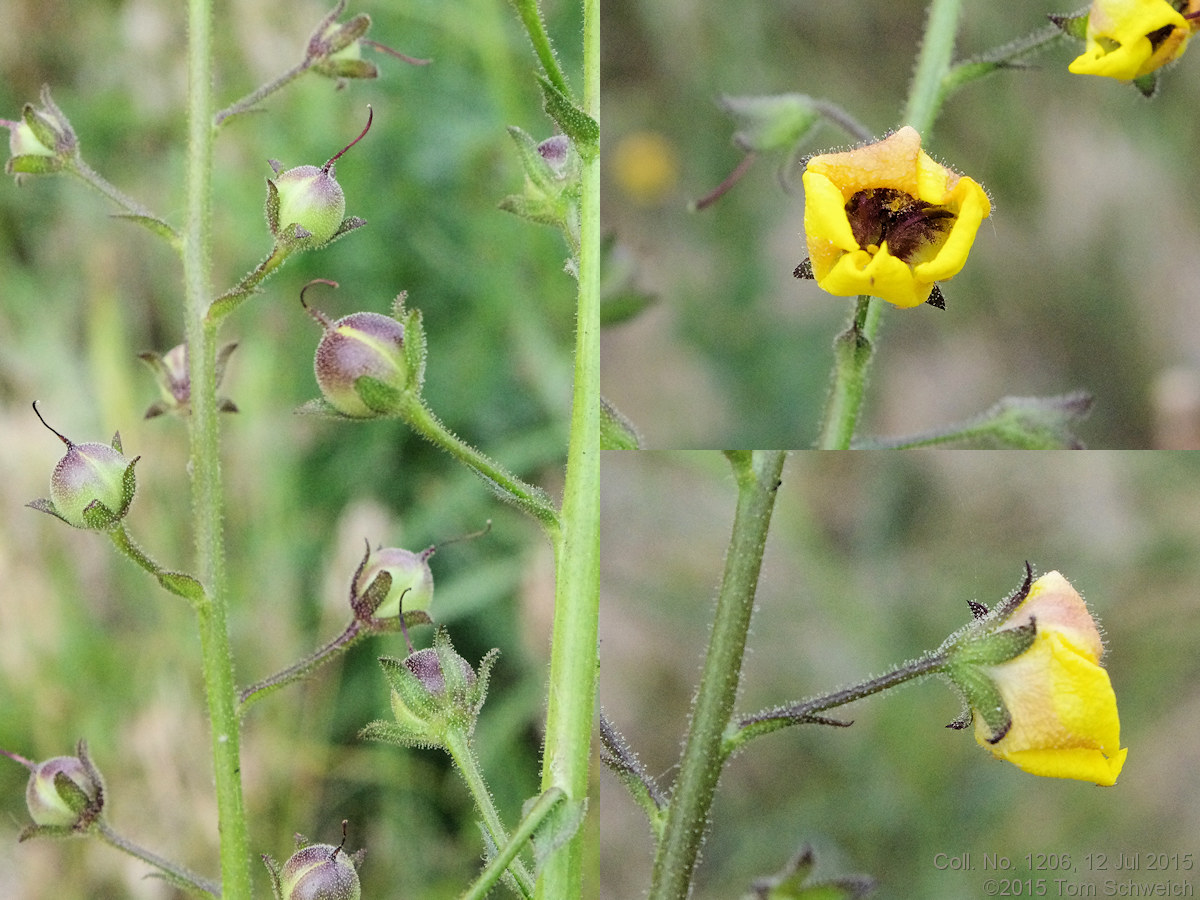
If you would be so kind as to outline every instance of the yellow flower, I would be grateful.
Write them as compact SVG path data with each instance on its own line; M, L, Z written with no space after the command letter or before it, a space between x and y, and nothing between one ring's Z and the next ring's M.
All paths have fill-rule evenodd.
M1082 598L1056 570L1039 577L999 633L1034 622L1036 631L1032 645L1018 656L986 670L1011 715L1011 727L993 744L993 733L980 715L976 722L976 740L995 755L1035 775L1091 781L1101 785L1114 785L1128 752L1120 747L1120 729L1116 701L1107 672L1099 664L1104 649L1099 631Z
M977 182L941 166L922 150L920 134L907 125L884 140L846 152L819 155L810 160L802 179L805 189L804 226L813 275L822 289L839 296L873 295L901 307L913 307L929 300L936 282L948 279L962 270L981 221L990 214L989 198Z
M1189 39L1200 24L1200 0L1094 0L1088 13L1085 51L1069 65L1069 71L1076 74L1090 74L1128 81L1142 77L1179 57L1183 52Z

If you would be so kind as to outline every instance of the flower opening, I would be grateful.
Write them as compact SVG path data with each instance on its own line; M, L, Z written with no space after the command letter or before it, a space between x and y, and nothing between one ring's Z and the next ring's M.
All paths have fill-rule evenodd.
M1087 19L1085 51L1069 65L1069 71L1076 74L1088 74L1128 81L1145 76L1177 58L1183 53L1190 38L1200 26L1200 0L1093 0Z
M883 140L846 152L819 155L810 160L802 179L805 189L805 233L813 275L822 289L839 296L872 295L901 307L914 307L929 300L937 282L948 279L962 270L981 221L990 214L990 202L981 185L940 165L921 149L921 136L909 125Z

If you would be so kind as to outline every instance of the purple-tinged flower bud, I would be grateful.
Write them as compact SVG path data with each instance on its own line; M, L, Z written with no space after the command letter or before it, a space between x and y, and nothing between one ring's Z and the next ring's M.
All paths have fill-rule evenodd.
M444 629L439 629L435 635L433 646L410 654L403 660L385 657L380 662L391 687L391 703L395 723L372 722L361 735L406 746L431 748L444 747L450 735L470 736L485 699L490 673L498 654L495 650L485 655L476 671L454 649Z
M500 208L530 220L560 228L575 247L578 241L581 162L579 154L568 136L561 134L553 136L539 143L519 128L510 126L509 131L520 157L525 175L524 192L506 197L500 202Z
M35 402L34 410L43 424L66 444L68 451L56 466L52 475L49 500L41 499L30 502L29 506L51 514L78 528L110 528L125 516L132 501L135 489L134 466L140 457L131 460L123 455L119 433L115 435L111 446L94 442L75 444L47 424L37 411Z
M277 178L268 182L267 218L272 234L278 237L282 234L297 249L314 249L320 247L354 227L362 224L361 220L344 218L346 204L344 194L336 179L334 163L367 134L373 120L373 112L369 106L368 123L359 136L320 167L304 165L283 171L281 164L274 160L268 161Z
M404 353L404 326L394 318L371 312L354 313L332 322L322 313L304 306L326 331L317 347L314 364L316 379L326 401L337 411L351 418L373 418L386 411L369 405L362 396L363 388L360 379L367 378L395 392L403 392L408 385L408 366ZM337 283L319 280L334 287Z
M344 820L342 845L308 844L297 834L297 850L280 869L269 856L262 857L271 874L276 897L280 900L359 900L362 891L356 865L361 863L366 851L360 850L351 857L344 853L346 823Z
M190 377L188 353L186 344L179 344L162 355L149 351L139 354L139 358L145 362L154 373L162 399L152 404L143 417L149 419L168 413L183 416L190 415ZM217 386L221 383L228 358L237 347L237 343L229 343L220 348L217 355L215 372ZM227 398L217 397L218 409L223 412L238 412L237 405Z
M363 46L383 51L412 65L427 65L431 60L413 58L365 37L371 26L371 19L367 14L361 13L342 23L336 21L346 7L345 0L339 0L338 4L318 25L310 37L306 53L306 62L315 73L338 80L340 88L343 79L372 79L378 77L379 72L376 66L362 57Z
M36 828L84 830L100 816L104 800L103 781L87 755L86 742L80 741L77 747L77 756L61 756L35 763L7 751L0 751L4 755L24 765L30 772L26 790L27 807ZM27 831L26 837L34 832Z

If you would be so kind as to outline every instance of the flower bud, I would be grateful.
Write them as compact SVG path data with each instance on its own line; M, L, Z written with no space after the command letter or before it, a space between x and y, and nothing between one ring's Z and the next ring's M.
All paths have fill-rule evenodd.
M77 748L77 756L58 756L36 764L8 751L0 751L31 770L26 790L27 807L35 826L24 836L31 836L38 828L83 830L99 817L104 803L103 781L87 755L86 742L80 741Z
M385 392L403 392L408 385L408 364L404 352L405 327L394 318L371 312L354 313L332 322L322 313L303 305L325 330L317 348L314 364L316 380L327 403L343 415L354 418L372 418L387 412L387 397L378 398L378 404L369 405L363 395L364 391L371 392L376 383L383 386ZM364 378L373 383L365 384L359 380ZM335 287L337 283L321 281Z
M444 747L451 730L462 736L470 736L486 696L490 672L497 656L497 651L489 652L481 661L477 673L454 649L444 629L438 629L432 647L417 651L402 660L386 657L379 659L391 687L391 705L396 724L376 723L364 730L363 735L407 746L426 747Z
M977 619L942 645L950 662L944 671L963 695L969 711L950 727L965 728L977 712L976 741L995 755L1035 775L1091 781L1103 785L1115 784L1128 750L1121 748L1117 704L1110 680L1100 661L1104 649L1099 630L1083 599L1059 573L1053 570L1034 581L1027 564L1025 583L991 613L979 604L971 605Z
M510 195L501 201L500 208L529 220L558 227L570 236L577 236L578 226L581 161L578 152L568 137L560 134L538 143L527 133L516 127L510 127L509 132L515 143L525 174L524 191L520 194Z
M50 498L33 501L29 506L51 514L78 528L110 528L125 516L132 501L135 489L134 466L140 456L131 460L123 456L119 433L115 435L111 446L99 443L75 444L47 424L43 418L42 423L66 444L68 451L56 466L51 479Z
M276 897L280 900L359 900L362 891L356 865L361 863L365 851L360 850L352 857L343 852L346 823L344 820L342 845L308 844L297 835L298 849L280 869L268 855L263 858L271 874Z
M47 174L60 171L78 155L78 141L70 123L51 98L48 87L43 87L40 98L42 104L36 107L28 103L24 106L21 121L0 120L0 125L10 130L10 158L6 165L6 173L20 176L26 174Z
M154 403L147 409L144 418L149 419L168 413L183 416L190 415L190 375L188 354L186 344L178 344L162 356L150 351L139 354L139 358L149 366L154 373L162 399ZM236 342L221 346L216 359L216 384L220 385L228 358L237 346ZM225 412L238 412L236 405L229 398L217 397L218 410Z
M346 7L345 0L339 0L338 4L318 25L310 37L306 53L306 63L316 73L339 81L339 88L343 79L372 79L378 77L379 72L376 66L362 57L362 48L366 46L383 51L413 65L427 65L431 60L413 58L365 37L371 26L371 19L367 14L361 13L342 23L336 21Z
M428 559L437 549L432 546L418 553L401 548L384 548L369 552L354 577L351 591L353 600L370 596L370 590L381 573L386 572L390 578L390 586L374 608L367 613L375 619L384 619L399 616L402 608L405 613L430 610L434 585Z
M334 163L369 132L374 117L369 106L368 123L360 135L320 167L304 165L283 171L281 164L274 160L268 161L277 178L268 180L267 220L272 234L288 241L294 250L319 248L363 222L357 219L343 219L346 205L343 190L336 180Z
M51 826L72 826L78 821L79 815L60 790L58 780L60 774L69 780L91 802L98 798L99 786L91 777L84 765L77 757L60 756L49 759L39 764L32 772L26 788L26 802L31 817L36 824Z

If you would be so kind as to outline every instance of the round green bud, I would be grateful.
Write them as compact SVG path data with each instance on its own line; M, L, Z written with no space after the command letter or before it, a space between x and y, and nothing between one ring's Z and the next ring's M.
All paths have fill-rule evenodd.
M427 611L431 608L434 585L428 559L432 555L433 547L418 553L401 548L384 548L371 553L366 565L356 574L353 591L354 596L362 596L382 571L387 571L391 577L391 586L386 596L372 614L373 618L382 619L398 616L400 612Z
M136 460L131 461L119 451L119 438L114 437L114 446L92 442L77 445L47 424L34 403L34 410L43 424L67 446L67 453L57 464L51 477L49 509L42 500L34 504L45 511L52 512L75 527L89 528L84 513L93 503L100 503L116 516L123 516L133 496L127 492L125 480L127 470Z
M63 756L49 759L37 765L32 771L26 789L27 806L32 819L37 825L66 827L75 826L81 815L72 809L60 794L54 778L61 772L74 783L87 797L89 801L95 801L100 788L79 758Z
M288 859L280 874L281 893L283 900L360 900L361 890L359 878L353 862L339 847L327 844L314 844L299 850Z
M84 510L97 500L113 512L119 512L123 506L123 477L131 461L109 445L91 442L84 444L70 445L67 453L56 465L51 481L51 499L59 515L70 524L80 528L88 527L84 518Z
M407 368L403 352L404 326L393 318L373 312L360 312L346 316L328 325L316 351L314 366L316 379L326 401L344 415L356 418L370 418L379 414L364 402L355 387L355 382L365 375L401 392L407 386Z
M318 247L328 242L340 228L345 212L345 196L335 177L333 165L327 163L323 168L305 164L288 170L278 176L274 183L279 194L278 222L280 227L298 226L308 233L307 237L301 235L301 247Z
M271 224L272 230L297 226L303 232L294 232L290 237L296 240L295 249L312 249L322 246L336 236L342 227L346 204L344 194L335 177L334 163L367 134L373 121L373 111L368 107L369 114L366 126L357 138L332 157L321 167L306 165L296 167L280 173L281 166L272 160L271 165L277 176L273 183L278 196L278 206Z

